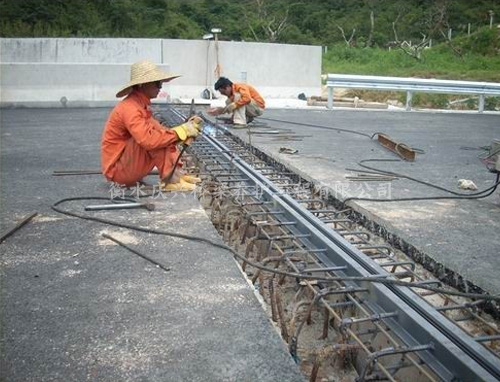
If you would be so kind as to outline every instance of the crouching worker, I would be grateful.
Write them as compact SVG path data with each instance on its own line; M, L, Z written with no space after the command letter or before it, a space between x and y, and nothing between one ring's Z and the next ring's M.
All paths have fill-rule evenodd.
M215 83L214 88L227 97L226 103L226 107L222 108L215 108L208 110L209 114L214 115L226 114L227 113L232 114L232 121L235 127L244 127L256 117L262 115L265 108L265 102L263 98L254 87L248 84L240 83L234 83L224 77L220 77Z
M121 185L132 186L141 181L155 166L159 170L161 190L193 190L199 179L183 174L181 161L177 169L172 169L179 154L177 144L198 137L202 128L202 119L197 116L191 118L185 123L171 129L164 127L154 118L150 109L151 99L156 98L161 88L163 83L178 77L164 72L153 63L148 61L142 61L132 65L129 83L116 93L116 97L127 96L112 111L106 123L102 137L101 146L101 159L102 171L108 181L116 182Z

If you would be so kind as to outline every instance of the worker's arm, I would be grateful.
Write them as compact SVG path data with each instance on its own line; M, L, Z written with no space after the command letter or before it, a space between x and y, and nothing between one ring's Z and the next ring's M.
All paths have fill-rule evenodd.
M174 131L165 129L161 124L152 117L148 116L146 112L139 109L129 110L122 113L123 122L135 141L142 147L148 151L169 146L175 144L180 140L178 136Z
M216 116L217 116L224 113L225 112L224 109L226 108L222 107L212 107L206 110L209 115Z
M241 96L241 98L235 102L234 103L236 104L236 108L237 108L241 107L250 103L252 99L251 96L249 88L246 86L242 85L235 89Z

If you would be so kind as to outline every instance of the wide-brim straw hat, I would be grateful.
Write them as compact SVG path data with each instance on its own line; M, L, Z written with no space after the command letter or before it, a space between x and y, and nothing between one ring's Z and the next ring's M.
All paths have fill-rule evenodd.
M159 81L166 82L176 78L180 77L180 75L171 74L164 71L157 67L157 65L150 61L145 60L133 64L131 67L130 76L130 81L116 93L116 97L122 97L128 94L131 90L133 86L146 83Z

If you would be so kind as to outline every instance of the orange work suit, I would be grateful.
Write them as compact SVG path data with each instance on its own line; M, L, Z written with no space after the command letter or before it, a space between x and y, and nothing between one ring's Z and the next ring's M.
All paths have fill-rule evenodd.
M104 129L101 142L101 160L102 172L107 179L122 185L129 186L134 185L144 177L156 166L159 171L160 179L167 177L170 173L178 155L177 143L179 139L176 133L165 128L153 117L150 108L150 99L139 91L134 90L112 110Z
M239 107L249 104L253 100L258 104L261 109L265 109L265 102L261 95L257 91L254 87L248 84L240 83L233 83L232 87L233 91L233 95L230 99L234 102L234 93L239 93L242 97L234 103Z

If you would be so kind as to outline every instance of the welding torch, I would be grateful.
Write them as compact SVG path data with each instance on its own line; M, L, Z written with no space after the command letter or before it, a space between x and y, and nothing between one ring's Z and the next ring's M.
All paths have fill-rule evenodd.
M202 117L198 115L195 110L195 103L194 98L192 98L188 115L185 120L185 123L189 121L192 117L197 116L201 118ZM182 144L184 146L189 146L194 142L194 138L190 137L183 141ZM199 133L202 134L203 129L202 127L202 131Z
M194 142L195 138L193 137L189 137L180 143L183 146L189 146ZM197 117L201 119L201 122L199 123L203 124L204 122L202 118L197 114L193 114L195 115L192 115L187 118L186 118L185 122L189 122L193 117ZM203 133L203 125L202 127L199 134L200 135L204 134Z
M174 164L170 173L167 177L161 180L166 184L170 181L174 173L181 158L188 147L194 142L195 138L193 137L188 137L180 143L182 148ZM204 122L203 118L194 111L194 100L193 98L191 105L190 113L187 117L184 122L185 123L189 122L195 116L201 119L202 125ZM203 134L203 126L199 134L199 135Z

